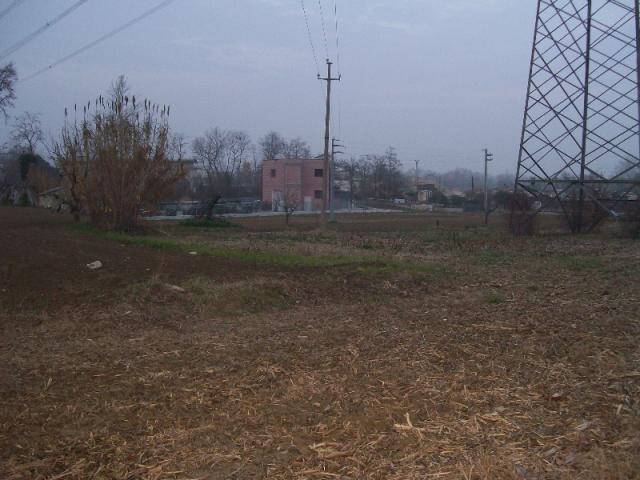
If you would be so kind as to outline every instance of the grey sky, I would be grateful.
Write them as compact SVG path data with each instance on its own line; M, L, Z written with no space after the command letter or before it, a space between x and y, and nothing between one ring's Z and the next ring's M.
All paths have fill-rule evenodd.
M334 133L347 145L346 155L373 153L393 145L406 165L420 158L423 167L444 170L455 167L482 168L482 147L487 146L495 152L494 172L515 171L536 6L534 0L338 0L342 83L336 87ZM179 0L125 32L66 63L17 87L16 114L26 110L41 113L46 133L55 135L62 125L64 108L85 102L106 91L114 78L125 73L134 93L172 106L172 127L191 138L214 126L246 130L254 140L272 128L288 137L300 136L309 141L315 153L322 150L324 112L322 82L318 81L299 0ZM160 0L91 0L7 60L14 60L20 76L26 77L155 5ZM9 46L71 6L74 0L27 0L0 21L0 51ZM317 0L305 0L321 70L326 56ZM334 0L323 0L330 57L335 60ZM10 126L0 122L0 141L6 140ZM0 0L1 11L11 0Z

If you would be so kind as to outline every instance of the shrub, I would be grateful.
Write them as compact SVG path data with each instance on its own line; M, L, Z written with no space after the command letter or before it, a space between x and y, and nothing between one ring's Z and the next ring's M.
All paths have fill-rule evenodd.
M31 206L31 203L28 196L27 192L23 192L20 196L18 202L18 206L23 207L27 207Z
M635 239L640 239L640 201L635 201L633 202L629 202L621 219L621 224L623 236Z
M71 208L76 217L81 213L88 215L91 222L117 230L135 230L141 209L154 204L171 192L175 184L184 176L181 163L173 158L168 121L170 109L145 100L142 105L127 94L128 88L124 79L120 77L114 85L109 99L101 96L94 103L83 106L84 119L81 123L65 124L60 140L53 145L53 157L64 176L70 199Z
M531 213L534 201L533 197L523 192L510 193L506 200L506 205L510 213L508 215L508 223L511 233L518 236L529 236L534 234L536 230L536 216Z
M608 211L596 202L587 198L583 199L581 208L579 199L573 198L564 203L569 219L569 226L572 232L577 233L589 231L594 228L609 215Z
M222 219L194 218L186 219L180 222L180 226L210 229L221 228L230 228L238 226L226 220Z

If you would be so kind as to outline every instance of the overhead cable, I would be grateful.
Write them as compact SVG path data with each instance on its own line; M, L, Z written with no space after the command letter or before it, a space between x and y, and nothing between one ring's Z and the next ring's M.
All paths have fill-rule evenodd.
M162 9L167 7L177 0L164 0L155 6L117 28L100 37L49 65L24 78L20 83L34 78L79 55L118 34Z
M340 45L339 24L338 15L337 0L334 0L334 9L335 25L336 47L336 61L338 69L338 74L341 75L340 58Z
M324 16L324 12L321 0L318 0L318 3L321 21L325 48L326 58L329 59L329 53L327 36L325 19Z
M341 77L340 51L340 47L339 24L338 15L337 0L334 0L335 33L336 41L336 60L338 72L338 76ZM342 138L342 103L341 88L337 88L338 110L338 134L339 138Z
M25 1L26 0L14 0L12 3L7 6L4 10L0 11L0 19L2 19L3 18L15 8Z
M318 76L320 75L320 71L315 48L309 22L309 18L307 12L304 2L304 0L300 0L301 5L307 30L308 36L313 58L317 72Z
M35 39L45 31L59 22L89 0L78 0L67 9L37 29L6 49L0 53L0 60L10 55Z

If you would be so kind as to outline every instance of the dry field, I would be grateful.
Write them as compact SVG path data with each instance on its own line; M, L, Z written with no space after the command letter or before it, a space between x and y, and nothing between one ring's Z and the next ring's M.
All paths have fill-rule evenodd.
M603 233L581 237L558 235L512 239L498 220L486 230L477 216L351 215L325 231L314 229L313 218L296 217L287 229L282 218L240 220L242 227L203 229L159 223L147 236L112 235L73 226L63 217L28 209L0 209L0 479L465 479L640 479L640 243ZM105 267L93 272L85 264L101 259Z

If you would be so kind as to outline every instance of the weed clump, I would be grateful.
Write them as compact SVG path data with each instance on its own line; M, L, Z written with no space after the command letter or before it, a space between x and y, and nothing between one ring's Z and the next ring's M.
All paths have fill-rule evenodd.
M490 294L485 297L485 299L486 303L490 305L499 305L505 303L505 299L501 296L496 294Z
M534 200L532 196L522 193L514 193L507 199L508 215L508 222L509 228L512 234L518 236L531 236L535 234L536 230L536 216L532 215L532 211Z
M640 202L636 201L628 206L620 223L622 231L622 235L627 238L640 239Z
M219 218L210 219L206 218L189 218L191 219L182 220L179 225L183 227L202 228L207 229L230 228L238 228L239 226L227 220Z

